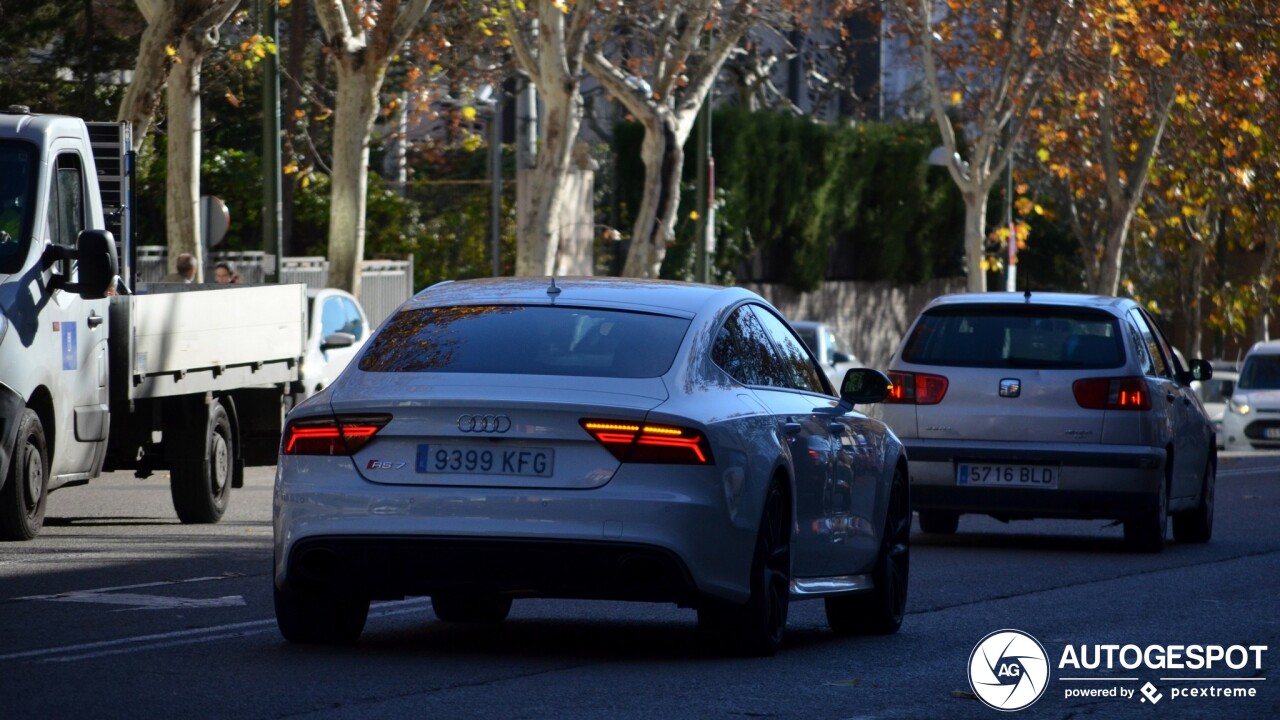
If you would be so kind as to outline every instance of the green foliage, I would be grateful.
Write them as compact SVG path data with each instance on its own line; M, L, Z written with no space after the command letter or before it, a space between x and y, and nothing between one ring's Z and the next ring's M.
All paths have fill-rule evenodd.
M938 141L934 125L903 123L832 125L786 114L748 112L734 107L716 110L712 123L717 187L717 266L722 280L744 270L743 260L757 252L766 262L765 278L743 278L779 280L800 291L812 291L825 279L884 280L908 284L962 273L963 205L952 181L941 168L930 168L926 158ZM621 123L615 130L619 213L625 230L640 199L643 173L639 150L644 131L635 123ZM695 204L691 185L698 169L694 144L686 146L685 183L675 245L668 250L663 276L686 277L692 262L693 223L688 217Z

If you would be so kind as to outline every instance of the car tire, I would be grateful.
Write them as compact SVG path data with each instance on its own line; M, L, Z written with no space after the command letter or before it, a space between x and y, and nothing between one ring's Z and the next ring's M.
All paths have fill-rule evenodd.
M949 535L954 534L958 531L959 514L954 512L931 510L918 510L920 528L922 532L932 534Z
M176 446L169 449L171 470L170 487L174 507L181 522L191 524L206 524L218 522L226 510L233 481L234 463L234 437L228 413L219 401L208 403L207 413L195 413L196 417L189 417L178 434Z
M1173 515L1173 538L1180 543L1206 543L1211 539L1213 529L1214 497L1216 481L1216 457L1211 455L1207 461L1202 482L1202 491L1200 501L1194 509Z
M276 587L274 591L274 602L277 624L282 636L291 643L303 644L349 645L357 641L366 623L370 602L369 598L339 593L329 590L300 591L287 583L283 588Z
M908 587L912 512L910 508L908 483L904 474L900 469L893 476L885 525L878 556L872 575L874 589L865 593L827 598L824 603L828 624L836 635L886 635L896 633L900 628L904 617Z
M750 581L751 595L744 605L728 605L709 601L698 609L699 627L716 641L737 654L755 657L771 656L777 652L783 642L789 607L792 527L790 507L781 483L775 480L767 493L753 557Z
M0 492L0 540L29 540L34 538L42 528L47 500L49 476L49 460L46 438L40 418L32 409L24 409L18 423L18 430L13 454L3 488Z
M1167 501L1167 489L1168 483L1165 479L1160 485L1156 503L1156 507L1141 515L1125 520L1123 524L1125 541L1134 551L1148 553L1160 553L1165 548L1168 522Z
M446 622L494 624L504 621L509 613L512 603L511 598L487 594L470 594L436 593L431 597L433 610L439 620Z

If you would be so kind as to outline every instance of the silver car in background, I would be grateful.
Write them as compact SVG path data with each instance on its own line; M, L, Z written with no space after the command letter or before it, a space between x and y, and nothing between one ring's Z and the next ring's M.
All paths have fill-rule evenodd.
M344 374L289 414L278 464L274 497L275 601L278 626L290 642L351 643L361 634L371 600L428 594L439 620L495 623L505 618L514 599L533 597L618 599L675 603L697 609L700 628L740 653L769 655L780 646L791 599L824 598L829 625L839 634L896 632L906 607L911 515L907 464L900 442L884 424L853 410L853 404L879 401L888 394L889 380L877 370L849 371L840 398L785 320L760 297L743 289L615 278L577 279L500 278L439 284L415 296L381 326Z
M1208 362L1193 359L1185 369L1155 322L1138 303L1123 298L1028 292L948 295L935 299L921 312L891 360L888 374L895 386L890 398L877 408L902 440L912 461L912 500L925 533L955 533L961 513L985 513L1003 520L1038 518L1113 518L1123 521L1125 538L1136 549L1155 552L1164 548L1168 516L1173 515L1174 535L1179 542L1207 542L1211 536L1217 459L1213 428L1190 384L1213 376Z

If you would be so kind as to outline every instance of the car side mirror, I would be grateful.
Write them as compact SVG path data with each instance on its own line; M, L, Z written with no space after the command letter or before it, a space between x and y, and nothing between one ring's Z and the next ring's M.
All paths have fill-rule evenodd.
M343 348L352 346L355 342L355 336L349 333L343 332L335 332L325 337L320 346L320 351Z
M105 297L108 289L113 285L118 274L118 263L113 235L107 230L84 230L78 235L76 249L58 245L51 245L46 248L43 259L43 266L47 269L56 264L61 266L55 276L56 288L76 293L85 299L99 299ZM72 275L71 261L75 261L74 272L78 280L75 284L69 281Z
M889 396L892 384L886 375L877 370L866 368L858 368L847 371L841 386L840 395L842 401L855 405L879 403Z
M833 364L849 362L852 360L852 356L842 351L835 351L832 356L832 360Z
M1207 361L1200 358L1189 361L1190 369L1183 373L1180 373L1179 382L1183 384L1188 384L1192 381L1206 381L1212 378L1213 372L1212 365Z

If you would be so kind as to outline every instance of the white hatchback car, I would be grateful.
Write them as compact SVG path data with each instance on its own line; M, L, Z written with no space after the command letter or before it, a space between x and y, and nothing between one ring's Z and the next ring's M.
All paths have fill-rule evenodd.
M854 410L853 404L879 401L888 394L889 380L875 369L850 370L838 398L812 356L773 307L744 289L615 278L497 278L439 284L408 300L371 338L355 363L329 387L296 407L288 417L277 470L274 503L276 617L283 636L294 642L353 642L362 632L370 600L428 594L441 621L497 622L506 617L513 598L546 597L657 601L697 608L700 626L744 653L769 654L780 645L791 599L825 598L828 622L837 633L897 631L906 604L911 516L907 465L899 441L885 425Z
M1255 343L1245 356L1238 380L1227 404L1221 423L1225 450L1280 450L1280 340Z
M1212 531L1216 454L1213 428L1190 384L1210 379L1213 370L1205 360L1194 360L1184 369L1155 322L1138 303L1123 298L1031 292L948 295L933 300L916 319L890 363L888 374L896 389L878 410L904 443L912 463L912 501L925 532L954 533L961 513L985 513L1001 519L1050 518L1110 518L1123 520L1126 539L1139 550L1158 551L1164 548L1168 515L1173 515L1175 539L1186 542L1208 542Z

